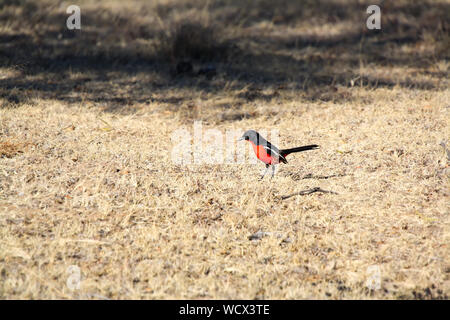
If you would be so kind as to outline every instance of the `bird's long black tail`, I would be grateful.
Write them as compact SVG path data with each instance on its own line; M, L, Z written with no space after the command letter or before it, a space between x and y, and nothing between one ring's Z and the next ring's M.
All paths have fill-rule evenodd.
M305 151L310 150L318 149L320 147L317 145L309 145L305 146L288 149L286 149L280 150L280 151L283 156L285 156L292 153Z

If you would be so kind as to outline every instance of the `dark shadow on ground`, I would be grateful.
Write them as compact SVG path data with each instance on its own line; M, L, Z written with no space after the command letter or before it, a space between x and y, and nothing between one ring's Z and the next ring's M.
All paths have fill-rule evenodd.
M68 16L58 3L51 5L36 1L8 1L0 7L0 24L10 26L0 31L0 68L11 71L0 78L0 98L5 106L19 104L36 97L78 103L88 100L103 105L105 110L117 111L137 103L146 104L156 101L175 105L189 102L192 96L188 94L174 95L172 90L177 89L198 93L220 93L225 86L243 102L275 99L282 90L303 90L305 100L344 101L352 96L336 87L347 88L357 84L377 88L398 86L425 90L445 88L446 70L434 70L433 65L450 57L448 29L450 7L448 3L401 1L380 4L382 11L382 30L367 30L365 23L367 18L366 7L357 1L232 1L217 1L208 8L212 27L224 38L224 45L206 59L199 57L167 57L167 51L160 50L162 28L156 21L172 21L174 12L204 10L206 4L184 1L147 7L143 1L141 11L116 11L101 7L82 9L82 30L68 30L65 23ZM398 78L387 72L361 72L361 66L372 71L397 68L411 71L411 76ZM183 61L193 66L189 72L177 72L177 64ZM213 73L198 72L205 66ZM261 91L268 88L273 89L270 95ZM326 31L326 26L333 26L332 30Z

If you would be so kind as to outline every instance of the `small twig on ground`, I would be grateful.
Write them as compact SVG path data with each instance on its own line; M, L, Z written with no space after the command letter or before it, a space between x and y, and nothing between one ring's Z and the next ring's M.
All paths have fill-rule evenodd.
M305 190L294 193L289 195L283 196L280 198L283 200L287 199L294 196L301 195L306 195L311 194L317 192L335 194L339 194L337 192L321 189L320 187L316 187L314 188Z
M334 174L326 176L325 175L319 176L315 176L311 174L308 174L302 177L300 177L296 180L314 179L329 179L335 177L343 177L347 175L345 174Z

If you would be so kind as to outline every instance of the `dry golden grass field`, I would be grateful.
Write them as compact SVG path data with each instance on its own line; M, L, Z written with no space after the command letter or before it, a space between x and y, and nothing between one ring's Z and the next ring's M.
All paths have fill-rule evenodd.
M2 0L0 4L0 299L448 299L450 288L449 214L450 150L449 29L450 1L379 1L382 11L381 30L366 29L366 7L378 1L244 1L240 0L204 1L70 1L81 8L81 30L66 29L68 3L60 1ZM254 153L246 152L247 161L236 164L178 164L173 161L174 133L183 128L194 136L194 121L201 121L203 131L216 128L224 135L232 129L241 134L247 129L278 130L280 149L316 143L321 149L290 155L272 179L258 180L264 165L250 161ZM318 187L331 193L295 194ZM237 142L223 149L224 153L246 144ZM79 287L72 286L77 269L80 273Z

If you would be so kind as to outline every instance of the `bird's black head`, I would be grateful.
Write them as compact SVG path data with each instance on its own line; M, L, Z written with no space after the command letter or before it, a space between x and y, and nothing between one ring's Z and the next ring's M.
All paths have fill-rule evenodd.
M251 141L256 144L260 144L258 143L261 139L259 133L254 130L247 130L239 140L242 140Z

